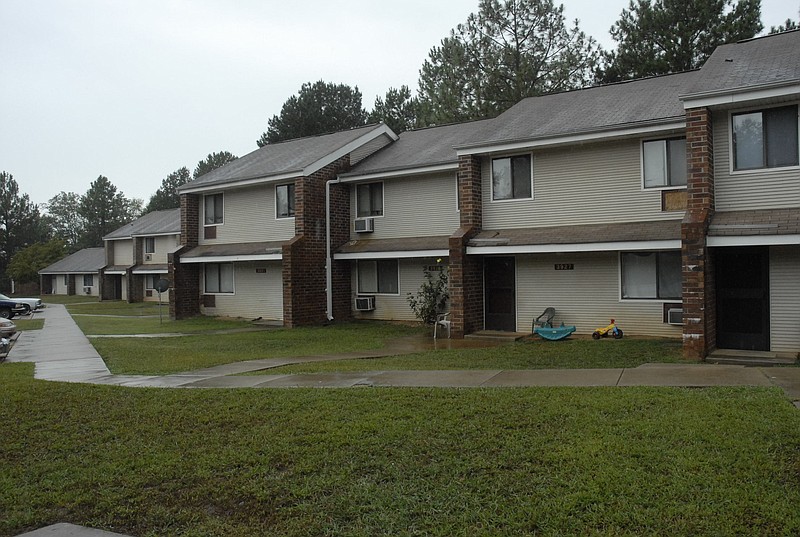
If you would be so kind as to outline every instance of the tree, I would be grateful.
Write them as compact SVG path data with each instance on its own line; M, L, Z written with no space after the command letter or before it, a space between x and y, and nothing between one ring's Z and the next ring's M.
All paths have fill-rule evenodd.
M436 47L432 49L420 72L421 111L424 124L440 124L495 116L527 97L582 87L589 83L599 57L595 41L579 30L577 19L571 29L566 26L562 5L556 6L549 0L480 0L478 14L472 14Z
M0 285L4 290L8 285L7 268L11 258L20 250L30 245L47 240L49 236L48 230L41 216L37 205L33 204L27 194L20 194L18 185L11 174L4 171L0 173Z
M617 49L605 54L605 67L598 72L598 77L603 83L685 71L699 68L718 45L754 37L763 27L760 21L760 0L696 0L631 0L629 8L622 11L620 20L610 29L612 37L618 44Z
M297 96L292 96L283 104L280 115L273 116L268 122L268 129L257 141L259 148L271 143L308 136L323 134L361 126L366 123L367 113L362 107L362 96L357 87L353 88L343 84L326 83L320 80L314 83L304 83Z
M180 199L176 189L192 179L189 171L187 167L182 167L177 170L167 175L162 181L161 185L154 195L152 195L144 212L147 213L153 211L162 210L180 207Z
M77 250L85 227L85 221L78 211L81 200L81 195L73 192L62 192L52 197L44 206L47 212L47 217L52 230L55 237L62 240L68 252L73 252Z
M238 157L227 151L222 151L220 152L211 153L204 159L199 161L193 172L193 179L197 179L197 178L223 166L224 165L237 159Z
M22 283L38 282L38 271L63 258L66 253L65 243L60 239L54 239L44 243L37 243L20 250L15 254L8 265L7 274L17 282Z
M105 177L101 175L90 186L85 195L82 196L78 211L80 215L86 222L85 230L81 242L82 247L102 246L103 242L103 236L138 217L141 212L142 201L137 199L128 199Z
M789 18L787 18L783 25L780 25L776 27L774 26L771 27L769 33L772 34L781 33L787 31L794 30L798 29L798 22L794 21ZM800 16L800 9L797 14Z
M397 134L413 128L417 126L418 104L418 100L412 97L410 89L403 84L399 89L391 88L387 91L384 98L376 97L374 107L368 118L368 122L372 123L382 121L388 126Z

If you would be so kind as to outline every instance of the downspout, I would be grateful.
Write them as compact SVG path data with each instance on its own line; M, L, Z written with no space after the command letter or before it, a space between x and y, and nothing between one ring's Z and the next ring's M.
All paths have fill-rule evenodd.
M326 181L326 193L325 197L326 209L326 289L327 309L326 313L328 321L332 321L333 317L332 313L333 305L332 274L331 230L330 193L330 187L331 183L340 183L341 180L337 174L336 180Z

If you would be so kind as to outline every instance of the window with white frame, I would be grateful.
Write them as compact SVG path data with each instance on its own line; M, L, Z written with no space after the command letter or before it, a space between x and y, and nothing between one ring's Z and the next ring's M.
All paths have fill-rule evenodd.
M358 285L358 293L395 294L399 294L399 280L398 259L386 259L384 260L359 260L357 265Z
M649 299L680 300L682 291L681 270L681 255L679 251L662 251L658 252L622 252L621 260L622 299Z
M653 188L679 186L686 186L687 182L686 138L672 138L674 139L651 140L643 142L642 148L643 156L643 179L645 188Z
M532 198L532 164L531 155L520 155L493 159L491 168L492 180L492 200L504 200Z
M65 274L63 277L63 282L66 287L68 284L69 278L68 280L68 275Z
M383 182L374 182L376 183L359 184L356 188L356 195L357 217L383 216Z
M232 294L234 291L233 263L209 263L205 264L204 275L204 292L207 294Z
M144 251L145 253L150 254L155 253L156 245L155 247L156 242L154 237L146 237L144 240Z
M799 154L798 135L798 106L794 105L755 111L733 114L732 119L733 145L733 170L741 170L797 166Z
M145 277L145 290L152 290L156 288L156 285L159 279L159 275L155 274L146 274Z
M222 224L223 222L224 211L223 194L219 193L220 194L206 195L204 198L204 225L211 225Z
M94 285L94 279L92 274L85 274L83 277L83 285L86 287L90 287Z
M289 184L279 185L276 186L276 218L289 218L295 216L295 186L293 182Z

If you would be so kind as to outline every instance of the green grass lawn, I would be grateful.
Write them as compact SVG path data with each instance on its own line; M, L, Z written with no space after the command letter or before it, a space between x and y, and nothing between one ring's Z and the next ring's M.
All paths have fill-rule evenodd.
M29 319L25 318L16 318L11 319L20 331L31 330L38 330L43 328L44 324L44 319L38 318Z
M104 359L111 372L117 374L150 374L159 375L193 370L222 364L254 359L343 353L381 348L390 339L421 332L419 328L387 323L356 322L328 326L287 329L266 329L262 331L227 334L199 335L165 338L95 338L90 341ZM85 321L79 317L75 318L80 324Z
M255 326L247 321L201 316L177 321L171 320L167 311L163 318L147 316L125 316L109 317L89 315L73 315L73 319L86 335L109 335L173 333L193 333L220 330L243 329L251 329Z
M0 364L0 536L10 536L61 521L145 537L166 536L585 535L799 535L800 523L800 415L779 390L751 388L699 389L654 388L217 390L139 389L34 381L32 364Z
M665 339L628 339L610 340L572 339L554 342L538 340L530 340L489 348L450 350L439 350L381 358L334 361L292 365L250 373L255 374L334 372L377 370L527 369L560 368L623 368L636 367L645 363L682 363L681 341Z
M75 303L67 303L67 310L72 314L109 315L138 316L159 316L159 303L150 302L128 303L124 301L86 301ZM169 305L165 303L161 307L162 314L169 318Z

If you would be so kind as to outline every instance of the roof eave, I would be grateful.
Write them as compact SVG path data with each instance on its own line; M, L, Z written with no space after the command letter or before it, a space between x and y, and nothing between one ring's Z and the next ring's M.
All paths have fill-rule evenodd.
M734 104L763 99L800 95L800 79L764 84L727 88L687 94L678 97L684 104L685 109L701 107L725 105Z
M650 134L672 130L685 129L685 116L673 116L671 117L623 125L616 125L595 129L553 136L544 136L525 139L509 140L487 143L480 143L456 147L457 156L476 154L494 153L526 149L608 140Z

